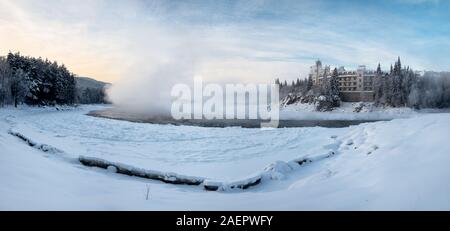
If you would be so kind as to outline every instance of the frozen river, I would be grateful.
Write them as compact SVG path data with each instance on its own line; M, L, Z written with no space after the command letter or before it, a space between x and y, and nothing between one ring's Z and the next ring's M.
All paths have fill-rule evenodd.
M245 120L241 119L229 120L222 119L208 120L198 120L194 119L186 120L174 120L169 117L150 117L145 115L133 114L126 111L114 108L107 108L109 109L96 110L89 112L88 115L99 117L143 123L162 124L182 125L206 127L218 127L222 128L227 127L260 128L262 122L266 122L268 121L256 120ZM339 119L280 119L278 128L307 127L317 127L338 128L361 124L361 123L374 122L387 119Z
M12 120L17 121L14 130L23 134L40 143L48 144L65 151L70 155L77 156L81 155L105 159L143 168L196 176L208 176L214 178L227 180L245 177L261 170L269 164L279 160L287 161L309 155L317 155L327 153L336 141L332 137L340 136L351 128L298 127L271 129L228 127L177 126L168 124L139 123L122 120L108 119L85 115L90 111L107 109L103 106L84 106L80 108L65 111L47 110L24 114Z

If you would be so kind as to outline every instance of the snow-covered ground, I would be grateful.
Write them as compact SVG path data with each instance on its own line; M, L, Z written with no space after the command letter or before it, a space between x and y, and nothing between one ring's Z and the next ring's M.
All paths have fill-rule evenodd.
M405 118L358 125L345 128L287 128L270 130L235 128L211 128L135 123L85 116L87 112L105 106L84 106L73 109L57 110L53 108L0 108L0 210L7 210L193 210L409 210L450 210L450 145L448 141L450 133L450 114L440 113L407 113ZM237 189L229 191L207 192L200 186L172 185L156 181L121 175L100 169L83 166L76 160L80 155L100 158L141 168L204 177L211 181L226 182L243 179L264 171L274 173L264 179L260 185L245 190ZM54 151L44 152L29 145L7 132L22 135L35 142L52 147ZM318 160L303 166L293 164L289 161L306 158ZM329 158L317 159L332 152L336 154ZM146 188L150 188L150 198L146 200Z
M388 120L398 118L408 118L420 112L407 107L394 108L390 107L380 107L368 102L342 102L340 106L335 108L329 112L317 112L314 104L304 103L297 102L293 104L284 106L280 113L280 117L286 119L304 119L308 120L312 119L319 120L319 119L326 120ZM421 110L427 112L436 110Z

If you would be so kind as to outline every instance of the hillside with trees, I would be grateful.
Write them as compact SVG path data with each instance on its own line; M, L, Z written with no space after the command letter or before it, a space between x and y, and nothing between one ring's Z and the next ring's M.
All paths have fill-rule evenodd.
M293 81L291 85L288 85L286 81L281 84L279 79L275 79L275 83L280 85L280 93L281 105L285 106L299 102L305 104L314 104L317 111L328 111L335 107L339 107L341 102L339 89L338 84L338 72L336 68L332 72L331 77L327 79L325 83L319 86L313 85L313 81L311 77L307 79L303 79L297 78L297 80Z
M72 105L79 103L105 103L103 88L94 87L90 88L77 88L77 81L75 75L68 70L64 65L53 62L46 59L24 56L19 53L10 53L5 57L0 57L0 105L13 105L17 107L18 104L23 104L39 106Z
M421 77L417 74L409 67L402 67L400 57L391 69L390 73L382 75L379 70L374 82L374 102L378 105L385 105L395 107L411 107L419 109L420 108L445 108L450 107L450 72L425 72Z
M381 65L378 65L374 82L374 103L376 106L399 107L409 107L418 109L425 108L446 108L450 107L450 72L426 72L422 75L419 75L408 66L402 66L400 58L398 59L388 72L381 72ZM322 85L314 86L311 78L305 79L298 79L290 85L276 78L275 83L280 85L280 92L281 104L285 106L296 103L303 103L316 104L316 111L329 111L334 107L338 107L340 103L340 96L337 77L338 75L336 67L329 78Z
M91 78L85 77L77 77L75 78L76 82L76 99L77 103L84 104L99 104L108 103L106 99L105 90L105 88L109 86L109 84L104 82L98 81Z

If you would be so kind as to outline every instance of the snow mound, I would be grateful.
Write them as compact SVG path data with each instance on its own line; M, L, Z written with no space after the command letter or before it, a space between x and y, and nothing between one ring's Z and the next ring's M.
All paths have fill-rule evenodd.
M50 145L45 144L41 144L34 141L22 134L18 132L16 132L11 129L10 129L8 133L19 138L30 146L43 151L44 152L48 152L54 154L62 154L65 152L61 150Z

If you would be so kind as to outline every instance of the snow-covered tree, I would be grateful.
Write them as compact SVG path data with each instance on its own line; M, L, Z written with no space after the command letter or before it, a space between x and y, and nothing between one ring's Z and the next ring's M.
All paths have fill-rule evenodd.
M390 74L381 74L380 67L377 68L377 74L374 81L375 103L378 104L399 107L405 106L417 108L435 108L450 107L450 73L446 72L426 72L424 76L419 76L409 67L402 67L400 57L395 63Z
M338 72L337 68L335 68L332 73L331 77L329 81L330 81L330 92L329 94L333 97L339 97L340 93L339 89Z
M77 101L82 104L103 103L106 103L105 96L103 89L91 88L86 88L79 92L79 93Z
M380 62L377 67L376 73L377 75L381 75L382 73L381 66Z
M10 87L12 72L8 63L5 58L1 57L0 58L0 106L10 103L11 97Z
M11 94L14 106L17 107L18 104L24 102L24 99L27 95L29 91L28 76L22 69L17 69L12 76L12 79L10 87L11 89Z
M7 61L11 68L14 76L17 71L21 70L27 75L20 74L20 76L27 76L28 93L24 100L27 104L36 105L72 104L75 102L75 82L74 75L68 71L64 65L59 65L55 62L51 62L46 59L21 56L19 52L14 54L10 52L7 57Z
M381 69L381 65L379 63L378 65L375 77L373 82L374 90L374 100L376 104L381 104L382 99L383 97L384 89L384 85L385 81L384 76Z
M309 76L307 82L307 91L311 90L313 86L313 80L311 76Z
M276 84L280 85L280 81L279 78L276 78L275 80L275 84Z
M410 93L408 97L408 106L419 108L443 108L450 107L450 72L426 72L423 76L419 77L415 76L416 80L412 84Z

